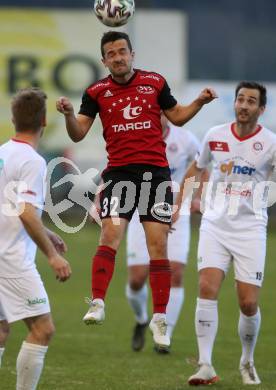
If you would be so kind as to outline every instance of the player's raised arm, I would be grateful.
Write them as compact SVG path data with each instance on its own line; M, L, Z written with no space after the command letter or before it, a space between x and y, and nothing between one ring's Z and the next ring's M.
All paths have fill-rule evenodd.
M30 203L25 203L24 211L21 213L20 218L27 232L32 239L38 246L48 259L49 264L52 268L55 273L58 280L62 281L66 281L71 275L71 269L69 264L58 252L41 220L37 214L36 208Z
M78 142L82 140L86 135L90 129L95 119L82 114L75 115L73 105L67 97L60 97L56 103L56 107L59 112L63 114L65 118L66 128L69 136L74 142Z
M209 103L214 100L217 96L214 90L209 88L205 88L193 102L188 105L184 106L179 104L177 104L173 107L164 111L166 116L174 125L178 126L182 126L196 115L204 105Z

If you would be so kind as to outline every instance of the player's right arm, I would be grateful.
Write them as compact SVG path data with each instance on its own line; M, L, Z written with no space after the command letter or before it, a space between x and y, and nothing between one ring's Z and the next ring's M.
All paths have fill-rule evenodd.
M34 205L30 203L25 202L23 205L21 204L23 211L19 217L25 229L29 235L48 259L48 263L52 268L55 274L57 279L62 282L67 280L71 275L71 268L67 260L62 257L58 252L55 246L50 239L48 233L41 220Z
M94 121L94 118L81 114L75 115L73 106L69 99L65 97L60 97L56 103L56 107L59 112L63 114L65 118L66 128L69 136L74 142L78 142L82 140L86 135L90 129Z

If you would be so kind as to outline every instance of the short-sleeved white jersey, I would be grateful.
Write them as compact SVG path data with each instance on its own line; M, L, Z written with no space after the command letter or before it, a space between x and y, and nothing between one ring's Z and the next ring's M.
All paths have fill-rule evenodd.
M224 124L210 129L203 140L200 152L196 158L198 168L206 168L211 161L213 166L206 193L205 210L202 218L201 229L213 228L231 234L249 235L252 239L255 233L265 232L267 221L267 212L264 206L267 193L265 189L270 176L276 165L276 135L269 130L259 125L254 133L241 139L234 130L234 124Z
M36 268L35 261L36 245L27 233L20 219L16 214L16 210L21 202L25 202L30 203L36 206L38 210L42 210L44 202L44 181L46 166L45 160L36 152L30 144L13 139L0 146L0 277L20 277L24 273Z
M175 127L170 125L167 130L167 135L165 136L166 148L166 154L170 169L172 181L176 182L180 184L184 176L190 162L193 161L196 155L199 150L200 145L195 136L190 132L186 130Z

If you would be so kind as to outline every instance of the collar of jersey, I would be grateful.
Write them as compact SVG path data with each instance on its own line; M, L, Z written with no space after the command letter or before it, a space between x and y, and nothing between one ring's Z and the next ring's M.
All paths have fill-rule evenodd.
M109 75L109 79L114 83L117 85L124 86L129 85L134 79L137 75L138 74L138 70L137 69L133 69L134 73L130 79L125 83L119 83L115 80L113 79L112 75Z
M261 125L257 125L257 126L256 130L252 133L244 137L240 137L236 132L234 128L235 123L232 123L231 126L231 131L234 137L240 141L244 141L253 137L261 131L262 127Z
M18 138L13 137L13 138L10 139L15 142L20 143L26 144L32 147L33 147L29 142L17 139Z

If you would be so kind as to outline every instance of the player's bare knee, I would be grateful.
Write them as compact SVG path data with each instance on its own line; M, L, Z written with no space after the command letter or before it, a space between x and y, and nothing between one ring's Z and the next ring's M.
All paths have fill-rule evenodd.
M108 246L112 248L117 249L119 246L121 239L121 238L115 231L111 230L112 231L106 230L102 230L100 240L100 244L103 245Z
M200 298L205 299L217 299L217 296L218 292L216 286L215 286L206 278L201 278L199 284Z
M0 321L0 347L4 345L10 333L10 327L7 321L3 320L5 321Z
M156 239L157 240L153 240L149 243L148 244L148 250L151 259L155 259L166 258L167 256L167 241L163 242L161 240L161 242Z
M138 277L133 278L130 280L129 281L129 285L131 289L135 291L139 291L144 285L144 278L142 278L138 276Z
M39 344L44 345L48 345L54 335L55 331L55 327L51 319L50 321L44 322L42 323L37 326L33 326L31 329L31 334L32 338L36 340Z
M240 309L243 314L247 316L252 316L256 314L258 309L258 303L254 300L248 299L246 298L240 301Z
M182 287L182 284L183 276L181 272L174 272L172 269L171 278L171 287Z
M183 280L184 266L183 264L179 262L172 261L170 262L171 274L171 287L182 287L183 285Z

